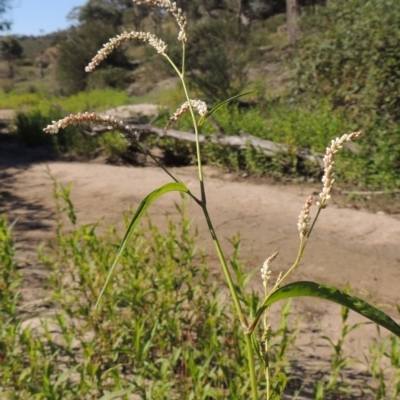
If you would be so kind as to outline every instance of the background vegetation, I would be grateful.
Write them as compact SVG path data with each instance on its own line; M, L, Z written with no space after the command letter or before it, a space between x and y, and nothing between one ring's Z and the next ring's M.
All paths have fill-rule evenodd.
M186 9L190 22L187 72L192 89L211 106L216 102L245 90L257 90L257 94L222 110L212 124L207 124L202 131L215 134L236 135L243 132L298 148L307 148L321 153L330 139L344 132L361 129L366 133L357 150L357 156L344 154L337 166L341 181L354 185L373 188L394 189L400 186L399 46L400 42L400 2L393 0L371 0L300 1L300 39L293 48L288 46L284 1L238 1L239 6L228 1L197 0L178 4ZM168 42L171 57L177 59L181 51L175 45L176 27L165 13L139 6L128 0L91 0L83 7L72 10L70 17L76 25L69 31L39 38L18 37L25 58L13 57L15 78L1 78L0 107L16 109L27 116L17 118L17 130L22 138L33 136L27 144L43 144L44 139L35 134L38 116L50 119L57 111L102 110L118 105L151 101L169 108L169 115L181 104L183 97L178 87L167 99L159 89L172 75L166 64L155 55L154 51L136 42L117 51L95 74L84 73L84 66L108 38L123 30L137 29L154 31ZM254 149L238 152L207 145L204 162L221 165L225 168L280 177L320 178L318 166L305 163L293 153L278 159L267 158ZM179 153L184 155L171 161L190 163L194 156L191 147L169 140L157 141L169 160ZM95 138L92 145L81 145L83 140L75 140L71 146L58 146L58 150L88 154L101 148ZM7 55L3 50L4 73L8 72ZM162 113L157 123L161 125L169 116ZM183 120L177 127L184 130L189 125Z
M40 250L40 260L50 273L46 283L51 296L49 304L56 313L24 321L19 309L21 280L16 261L11 228L4 217L0 217L0 395L12 399L106 398L110 391L119 390L122 398L126 388L143 398L226 399L228 390L232 399L249 397L243 344L239 327L219 289L223 284L217 280L211 288L206 259L196 247L196 237L182 207L178 205L182 218L179 222L168 220L168 230L162 233L148 221L148 227L135 233L136 246L125 252L123 263L132 267L121 271L115 281L101 315L91 313L120 239L112 226L106 235L98 233L97 224L79 226L67 189L55 186L54 196L62 203L57 203L57 230L50 251ZM228 1L201 0L181 3L187 10L191 23L188 73L194 90L211 105L242 90L257 89L258 94L224 108L202 130L214 134L236 135L243 131L265 139L322 152L331 138L356 129L364 129L367 135L351 157L342 154L336 170L341 180L354 185L390 189L400 186L399 58L400 26L400 3L394 0L361 0L303 1L300 23L302 36L294 48L289 48L285 28L284 1L242 1L237 9ZM136 44L117 53L92 76L87 76L82 69L107 38L124 29L153 30L168 41L172 57L179 57L172 40L176 33L174 25L163 13L151 12L128 1L92 0L70 15L78 24L70 31L42 38L17 38L21 46L12 57L13 77L4 45L0 100L0 108L12 108L18 111L13 128L20 139L28 146L52 146L57 153L70 153L92 157L101 151L123 158L133 149L113 132L93 139L77 128L64 131L56 137L44 136L42 129L47 123L68 113L89 110L101 111L120 105L150 100L171 108L161 113L156 123L162 126L184 97L177 88L167 98L162 90L152 91L155 82L171 78L170 71L144 46ZM369 375L360 387L346 381L345 368L354 362L343 353L343 339L354 327L348 327L346 309L342 313L342 337L332 345L331 369L325 375L312 377L313 385L301 379L293 355L297 332L287 323L290 309L288 304L282 309L282 325L271 334L273 376L288 381L289 395L304 394L313 399L352 398L360 389L362 398L395 399L400 391L398 340L392 336L372 343L367 361ZM238 152L206 144L203 161L234 170L283 177L320 177L320 167L299 161L294 151L283 157L267 158L254 149ZM151 139L149 145L163 148L165 163L191 163L194 156L193 147L168 139L157 141ZM243 273L238 256L240 241L234 238L231 262L237 283L244 284L249 277ZM260 299L255 293L241 293L243 301L254 311ZM176 126L181 129L189 129L189 122L184 117Z
M241 399L250 397L250 391L244 342L240 325L227 301L222 281L209 277L210 269L202 252L197 245L197 234L186 214L185 204L177 205L180 218L173 220L166 216L167 228L163 233L149 220L132 236L136 246L129 246L123 256L122 264L130 266L120 270L114 279L100 313L93 313L93 308L121 240L113 226L105 230L99 224L79 225L70 196L71 187L61 187L54 181L54 194L56 201L56 228L52 244L39 248L39 258L47 272L45 282L47 296L44 305L45 312L27 317L21 309L21 277L18 267L12 229L4 216L0 216L0 397L7 399L97 399L128 398L133 392L141 399ZM343 343L348 333L362 325L348 325L348 310L342 309L342 333L337 342L331 342L331 365L316 373L307 370L296 347L297 330L293 327L289 302L281 309L281 323L270 332L270 364L273 381L287 381L286 394L292 398L300 396L317 400L347 398L378 399L396 399L400 390L399 339L392 335L383 339L378 334L365 360L355 360L344 352ZM244 273L239 257L240 237L233 237L230 265L238 286L243 288L251 275ZM241 300L251 310L255 311L261 300L256 293L241 291ZM367 366L368 373L357 382L347 368L359 361ZM262 386L264 370L258 362L257 374ZM110 392L116 392L112 398Z

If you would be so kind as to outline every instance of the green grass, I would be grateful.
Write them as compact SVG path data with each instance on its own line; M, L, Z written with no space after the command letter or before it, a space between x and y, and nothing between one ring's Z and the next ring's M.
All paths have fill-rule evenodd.
M322 153L333 138L358 129L363 129L367 134L355 145L359 148L357 154L346 151L340 153L336 168L337 175L341 182L364 187L386 189L400 187L400 178L398 166L398 152L399 146L396 140L399 127L392 124L387 127L385 121L378 121L359 126L339 110L333 111L328 102L322 102L312 107L282 102L274 103L267 103L243 110L233 106L222 108L214 117L223 132L228 135L238 135L243 131L260 138L291 146L294 151L272 158L266 157L255 149L249 148L245 151L237 151L206 143L203 152L203 161L227 169L238 171L245 171L252 174L276 176L283 179L301 177L320 179L322 171L318 165L305 162L296 156L294 149L301 148L309 149L313 152ZM67 114L90 110L101 111L124 104L137 104L143 102L166 104L170 101L180 105L181 92L176 88L169 97L164 90L135 98L130 98L123 92L108 89L85 92L65 98L48 96L41 92L18 94L12 92L8 94L0 94L0 108L14 108L21 111L26 115L27 122L21 129L21 123L17 121L18 130L29 145L42 144L47 141L39 131L54 119L61 118ZM62 133L61 145L56 145L57 151L73 153L91 158L103 148L107 149L106 154L112 157L124 158L127 147L116 134L109 134L106 139L83 138L81 134ZM179 142L171 139L162 139L155 142L164 152L164 161L168 164L185 165L195 163L195 151L193 145ZM185 116L173 127L183 130L191 129L191 122L189 116ZM216 130L214 125L207 121L202 127L202 132L215 134ZM160 114L157 125L165 126L169 114ZM170 114L176 110L169 109Z
M42 92L28 93L0 93L0 108L14 109L22 111L35 109L45 113L49 111L51 108L58 107L69 113L74 113L86 111L103 111L110 108L122 105L129 104L129 98L125 92L111 89L106 89L102 90L94 90L80 93L68 97L54 96Z
M78 225L73 205L69 199L70 187L62 188L54 181L57 229L54 242L40 248L39 258L48 275L46 286L51 299L48 305L52 311L41 314L39 326L34 329L20 317L17 306L21 301L21 279L17 266L11 228L4 217L0 217L0 352L0 398L20 400L29 399L99 399L111 392L121 391L120 399L127 393L135 393L142 399L242 399L250 396L244 343L240 326L226 300L222 282L212 277L203 252L198 250L196 230L186 216L185 205L178 206L178 219L166 218L166 226L160 230L148 219L134 235L131 245L124 252L118 273L106 293L99 312L94 312L94 306L121 239L112 226L103 234L98 233L98 224ZM398 339L391 337L371 343L370 384L362 389L373 399L394 399L400 387ZM294 345L298 332L289 328L290 304L281 310L281 325L270 333L270 362L273 379L294 379L285 392L294 395L307 389L307 382L300 379L291 366L292 360L301 358ZM343 334L337 343L332 342L332 371L315 382L313 400L322 399L321 394L334 396L344 392L348 397L359 388L344 380L344 368L350 363L342 351L342 345L347 333L356 328L347 324L347 314L342 312ZM237 235L232 241L233 249L230 264L239 287L248 279L239 260L240 239ZM242 302L255 311L260 300L256 293L242 292ZM257 375L262 383L263 369L257 364ZM33 314L23 318L38 322L37 316ZM393 365L388 368L387 359Z
M52 306L56 311L43 319L42 327L38 331L19 328L19 319L3 326L0 342L4 359L0 371L1 390L9 399L24 399L99 398L108 392L128 388L142 398L225 399L227 390L234 394L232 398L247 398L248 386L245 371L244 346L240 337L240 325L231 315L230 309L221 295L220 280L210 284L209 271L202 253L196 250L196 236L183 209L179 208L182 218L180 222L167 221L167 232L162 234L150 221L133 239L134 245L125 252L118 276L105 296L100 313L94 313L93 308L120 239L112 227L104 237L97 234L96 224L77 227L72 203L66 202L68 221L60 214L64 204L58 204L58 219L57 242L53 244L53 250L42 251L40 258L49 272L48 287L52 295ZM60 189L56 187L56 196L68 200L69 188ZM8 304L8 299L2 299L1 305Z

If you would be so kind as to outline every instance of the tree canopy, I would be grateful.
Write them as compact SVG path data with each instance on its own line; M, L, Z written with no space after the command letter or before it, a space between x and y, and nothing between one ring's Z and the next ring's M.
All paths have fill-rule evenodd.
M9 8L12 0L0 0L0 30L5 30L10 29L11 25L11 21L7 20L9 19L4 19L4 15Z

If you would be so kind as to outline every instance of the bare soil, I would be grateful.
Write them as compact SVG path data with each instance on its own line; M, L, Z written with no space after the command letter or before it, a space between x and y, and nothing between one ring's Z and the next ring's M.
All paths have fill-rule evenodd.
M63 185L73 182L72 199L77 211L78 221L83 224L102 220L102 227L114 222L122 230L122 212L137 204L151 191L170 180L164 172L153 166L115 166L97 162L67 162L54 160L46 149L31 150L3 140L0 143L0 212L7 214L11 222L16 220L15 233L19 263L24 274L23 309L27 314L45 307L46 292L42 291L46 273L36 259L37 245L54 238L54 202L52 194L52 182L46 169ZM312 280L344 288L348 282L351 286L351 292L382 308L398 320L395 304L400 304L399 284L400 280L400 219L386 212L399 209L386 201L387 210L379 210L381 203L373 202L373 212L364 209L342 208L332 203L321 215L299 268L292 276L293 280ZM207 167L205 171L208 204L217 232L228 255L232 250L228 240L240 231L242 239L241 256L248 270L259 269L266 258L276 251L281 252L273 265L273 279L282 270L286 270L294 262L299 244L299 237L296 225L299 213L308 195L318 193L319 185L273 183L266 179L247 180L243 177ZM320 337L323 334L338 337L340 330L340 306L311 299L297 299L293 303L293 325L302 329L297 343L302 353L299 364L307 365L306 375L318 374L327 369L332 351ZM212 274L219 275L221 271L200 209L192 201L189 205L189 212L199 230L199 244L205 246ZM362 359L368 352L368 344L376 335L375 326L369 325L352 332L346 344L349 355ZM164 223L166 213L177 215L174 203L182 201L178 194L169 194L163 199L159 199L152 205L150 213L155 223ZM192 167L172 168L173 173L195 193L200 193L196 170ZM366 368L362 363L352 368L353 379L363 379ZM262 285L258 271L251 282L251 289L262 291ZM338 197L340 206L353 206L344 195ZM356 323L364 320L351 312L350 323ZM279 305L271 315L278 324Z

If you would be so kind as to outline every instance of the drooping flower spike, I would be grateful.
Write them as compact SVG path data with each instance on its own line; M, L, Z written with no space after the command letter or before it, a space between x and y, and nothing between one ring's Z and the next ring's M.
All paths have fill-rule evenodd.
M313 196L309 196L306 201L301 212L300 212L297 226L300 233L300 239L303 239L306 235L308 233L310 221L310 209L312 205L313 201Z
M139 5L144 4L149 6L153 6L163 8L170 13L175 19L178 25L180 30L178 36L178 40L185 42L187 41L187 20L183 13L181 9L177 7L176 3L169 0L133 0L133 2Z
M67 117L64 118L57 121L52 121L52 124L49 125L43 130L47 133L52 134L56 134L61 129L63 129L70 125L75 125L88 123L93 124L103 125L108 127L108 129L115 129L121 132L127 132L131 133L131 129L127 126L121 121L117 119L112 116L106 115L100 115L96 113L92 113L84 112L86 113L71 114Z
M167 46L164 41L163 41L153 34L146 32L137 32L133 31L131 32L125 32L111 39L105 44L103 46L92 60L85 69L86 72L92 72L103 60L107 58L110 53L115 49L120 46L124 43L128 41L136 40L140 40L148 43L157 50L157 52L165 56L167 50Z
M319 195L322 201L317 202L317 206L323 209L326 205L327 200L329 200L332 187L335 180L334 177L334 166L335 156L338 151L342 148L344 143L351 141L358 138L362 135L362 132L354 132L349 134L345 134L341 137L331 141L331 146L326 149L326 153L323 160L324 164L324 174L322 179L323 185L322 191Z
M169 120L167 124L164 129L167 130L180 118L190 109L189 104L190 103L186 102L182 104L172 116ZM192 108L196 110L199 114L202 118L203 117L207 114L208 110L207 109L207 105L204 101L198 100L190 100Z

